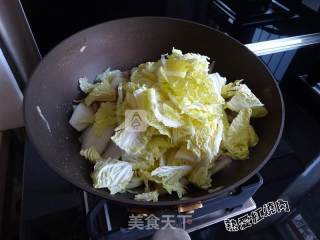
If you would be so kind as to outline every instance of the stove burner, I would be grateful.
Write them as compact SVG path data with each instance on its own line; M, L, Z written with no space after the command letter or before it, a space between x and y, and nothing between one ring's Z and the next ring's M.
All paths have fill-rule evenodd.
M129 229L128 222L131 216L139 214L145 218L151 216L160 219L166 216L173 216L176 221L172 221L172 226L183 228L188 232L192 232L244 213L255 209L256 205L252 197L257 190L261 187L263 180L259 173L233 191L204 202L203 207L191 212L179 213L178 209L155 209L151 211L148 209L131 209L108 201L84 192L84 199L87 215L87 223L89 236L93 239L100 239L104 237L117 240L126 239L130 239L134 240L153 235L157 229Z

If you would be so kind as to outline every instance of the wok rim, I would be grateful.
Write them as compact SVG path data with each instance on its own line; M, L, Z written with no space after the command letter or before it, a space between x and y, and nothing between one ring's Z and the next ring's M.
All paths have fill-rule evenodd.
M117 19L97 24L79 31L71 35L59 43L48 52L34 70L25 89L25 95L23 103L23 112L27 135L39 155L50 168L61 177L76 187L92 194L117 203L123 205L135 207L133 206L148 208L171 207L182 205L188 205L197 202L203 202L224 194L233 190L253 177L268 161L276 150L282 136L285 118L285 108L282 94L278 83L266 65L252 52L240 42L232 37L224 33L202 24L187 20L168 17L162 17L147 16L143 17L132 17ZM216 32L216 33L232 40L238 44L240 48L245 49L249 55L253 56L257 61L258 64L262 64L265 69L271 78L273 83L275 86L279 97L281 108L281 119L279 131L272 147L264 159L255 169L239 180L227 187L221 189L212 193L208 193L201 196L195 197L188 199L179 199L168 201L169 200L155 202L139 201L129 198L117 197L117 195L112 195L106 190L104 193L95 191L93 187L88 187L82 184L79 184L71 178L65 174L50 161L46 159L45 149L37 148L37 142L42 140L38 137L33 135L30 123L27 119L28 111L33 107L33 103L28 101L28 96L31 88L33 87L32 80L43 63L43 60L49 57L61 45L66 42L71 38L79 34L94 28L99 28L100 26L121 21L125 21L136 20L136 19L145 20L156 20L163 21L161 20L180 22L199 27Z

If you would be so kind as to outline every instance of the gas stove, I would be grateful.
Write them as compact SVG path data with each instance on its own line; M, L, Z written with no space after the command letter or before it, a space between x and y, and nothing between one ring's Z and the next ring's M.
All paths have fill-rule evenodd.
M255 209L256 205L252 197L257 190L262 186L263 180L260 174L259 173L237 188L226 194L206 201L202 203L198 203L188 207L193 210L188 210L186 205L182 210L180 207L168 209L137 209L119 205L114 203L90 194L83 191L83 197L87 220L88 234L91 239L102 239L115 240L130 239L135 240L151 236L158 230L165 227L166 220L170 219L170 227L177 228L182 228L190 233L204 228L225 220ZM158 221L157 226L150 227L147 220L151 217ZM131 222L134 216L137 221L137 217L142 221L139 226L132 226Z

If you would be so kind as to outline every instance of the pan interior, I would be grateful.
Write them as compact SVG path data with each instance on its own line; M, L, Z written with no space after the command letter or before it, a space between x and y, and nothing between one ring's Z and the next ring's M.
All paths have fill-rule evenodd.
M283 106L280 92L273 78L261 61L242 45L224 34L203 26L189 22L165 18L130 18L104 23L80 32L72 36L53 49L43 60L34 73L27 89L25 101L25 119L28 134L41 156L54 171L75 185L87 191L125 204L151 206L177 205L182 202L175 196L167 196L161 197L158 203L143 203L132 200L132 196L125 194L119 194L112 196L105 190L94 189L89 175L91 171L89 164L79 154L80 146L77 140L79 134L72 129L68 122L72 109L72 100L79 95L78 82L79 77L85 76L89 79L94 79L96 75L109 67L114 69L127 70L143 62L158 60L161 54L170 52L173 47L180 49L184 52L193 52L209 56L211 60L215 61L215 70L230 81L245 78L245 82L266 106L269 111L267 117L255 120L253 123L260 140L258 145L250 150L250 159L242 161L236 161L213 178L213 188L223 186L222 190L210 194L206 191L197 189L190 189L189 200L183 200L187 203L197 200L203 200L218 195L239 185L248 179L263 166L274 150L282 130L283 118ZM36 111L38 105L51 128L50 133L43 120Z

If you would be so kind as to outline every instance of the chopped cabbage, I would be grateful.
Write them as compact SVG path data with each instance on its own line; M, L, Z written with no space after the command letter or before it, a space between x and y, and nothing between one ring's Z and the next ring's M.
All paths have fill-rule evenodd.
M241 84L236 88L235 92L236 91L234 95L226 104L227 108L228 108L233 111L239 112L240 110L249 108L260 107L264 105L260 102L260 101L245 84Z
M211 180L212 182L211 176L209 173L209 167L205 165L199 165L193 169L188 177L189 182L200 188L206 189L210 187L211 185Z
M104 161L98 161L94 166L94 170L91 175L93 183L94 188L108 188L111 194L114 194L120 192L124 192L131 179L133 175L133 172L131 164L127 162L109 158Z
M108 102L104 102L106 103L101 103L101 104L97 112L95 113L94 120L93 128L97 136L101 136L106 128L111 127L115 127L117 121L115 113L116 109L116 105L112 103Z
M120 83L124 81L122 74L119 70L111 71L108 68L105 72L97 76L97 80L102 82L95 83L94 87L89 93L85 100L86 105L90 105L95 101L101 102L108 101L115 102L117 97L116 96L116 88Z
M157 202L158 200L159 195L158 191L154 191L150 192L147 192L135 195L134 199L138 201L150 201Z
M83 132L80 138L81 138L81 142L82 144L81 148L83 149L87 149L91 147L94 147L99 154L102 154L106 148L111 137L113 133L113 129L111 128L106 128L102 134L98 136L96 135L94 130L93 127L89 127Z
M120 148L126 152L126 153L134 155L141 153L141 152L146 146L151 139L153 135L154 135L158 132L156 130L152 128L148 128L145 132L136 132L130 131L125 129L125 126L123 122L119 127L115 129L115 133L111 138L114 143Z
M210 78L212 82L212 86L214 90L216 95L221 97L220 99L222 99L221 93L222 92L222 88L226 85L226 78L222 77L221 77L219 73L212 73L214 74L209 74L209 78Z
M255 146L258 142L258 137L255 132L253 128L250 124L250 119L252 112L251 108L247 108L240 111L237 116L233 120L226 134L226 138L224 142L224 145L227 150L227 154L234 159L247 159L249 156L249 147Z
M152 179L156 182L162 184L163 188L167 190L170 195L174 190L178 195L180 199L182 196L186 191L186 186L183 185L180 181L180 179L188 174L192 168L191 167L186 165L187 166L165 166L159 167L152 171L151 174Z
M268 114L268 110L263 106L259 106L257 107L253 107L252 110L252 117L255 118L259 118L264 117Z
M223 86L221 90L221 95L222 95L224 99L228 99L234 96L238 88L243 80L237 80L233 82L231 82Z
M89 80L85 77L81 77L80 79L79 77L79 86L82 92L86 93L87 94L89 93L94 89L95 85L87 81Z
M198 159L196 155L190 150L188 150L186 145L184 143L184 146L183 144L175 154L175 159L183 160L192 162L196 162Z
M96 77L96 83L89 83L86 78L79 79L80 89L87 95L83 102L78 105L69 123L79 131L86 129L80 138L82 145L80 154L95 164L92 177L95 188L108 188L112 194L128 191L135 194L135 201L158 201L158 195L164 191L170 194L175 191L180 198L187 192L189 183L203 189L211 188L212 175L226 166L234 159L245 159L249 157L249 149L258 143L258 137L250 123L252 117L264 117L268 112L265 106L241 80L227 83L227 79L218 73L209 73L209 58L199 54L190 53L184 54L179 49L173 49L171 54L162 55L158 61L144 63L132 69L128 78L128 72L123 73L119 70L108 69ZM144 110L143 122L146 126L145 131L134 131L126 128L126 110ZM225 161L221 161L221 156L229 158Z
M81 131L88 127L94 120L94 117L93 112L91 108L86 106L82 103L79 103L74 110L72 115L69 121L69 124L78 131Z
M103 82L108 81L111 85L114 89L115 88L121 83L125 80L123 74L120 70L117 70L111 71L110 68L108 68L102 73L98 75L97 74L96 81L100 81Z
M139 187L141 185L142 185L143 182L141 178L134 176L133 176L127 186L126 189L133 189Z
M94 147L91 147L87 149L83 149L80 151L80 155L84 157L90 161L94 163L102 159L101 155L100 155Z

